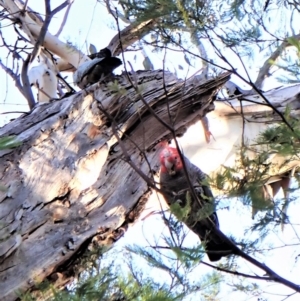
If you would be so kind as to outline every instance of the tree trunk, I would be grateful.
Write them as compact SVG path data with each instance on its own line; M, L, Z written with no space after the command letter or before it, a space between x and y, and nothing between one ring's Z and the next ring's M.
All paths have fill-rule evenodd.
M149 185L151 178L147 183L129 164L133 165L149 177L158 170L157 153L159 149L155 147L160 140L171 137L170 132L149 110L145 102L150 105L159 118L171 125L174 123L174 130L181 131L213 109L212 98L229 78L230 74L224 74L213 80L195 85L192 80L184 81L176 79L174 75L162 71L140 72L131 75L116 76L117 85L98 83L67 98L47 104L39 105L28 114L22 116L0 129L0 136L16 135L23 145L11 150L0 151L0 168L1 184L7 187L7 191L0 194L0 294L1 300L14 300L21 293L47 277L52 281L60 279L60 283L66 283L74 276L73 262L92 244L110 244L117 240L138 216L151 192ZM169 116L173 116L175 122L171 122ZM119 138L114 135L117 131Z

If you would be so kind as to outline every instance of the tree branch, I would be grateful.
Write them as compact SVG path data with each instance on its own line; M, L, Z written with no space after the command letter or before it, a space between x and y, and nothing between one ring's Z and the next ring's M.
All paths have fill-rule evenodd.
M62 66L69 66L77 68L81 64L90 59L80 51L61 41L56 37L52 35L48 32L45 32L43 46L53 53L60 57L63 61L59 61L58 66L59 70L61 70ZM3 0L2 5L14 18L16 22L21 22L23 30L27 33L26 34L33 38L31 42L34 44L40 35L43 25L40 25L40 20L37 15L34 15L34 13L23 13L22 9L16 4L18 3L11 0ZM59 10L66 6L70 2L66 1L54 10L55 14ZM68 62L68 64L65 63Z
M258 75L254 84L258 89L261 89L262 87L263 82L268 76L269 78L269 71L270 69L273 65L272 61L276 61L285 49L286 48L292 45L288 42L288 38L286 38L281 44L271 55L264 63L262 67L260 69ZM295 39L300 40L300 34L299 34L289 37Z
M25 91L25 89L23 89L23 87L20 81L20 77L15 74L12 70L4 65L0 59L0 65L5 72L9 75L10 75L19 91L24 97L26 99L27 99L27 95Z
M58 31L55 35L56 37L60 37L59 36L61 33L67 21L68 17L71 7L74 2L74 0L70 0L68 1L69 3L65 13L63 20L60 27Z
M46 16L43 25L41 29L38 37L34 46L34 49L32 53L31 62L33 61L39 52L40 51L40 47L44 44L45 37L47 33L49 25L54 15L57 13L69 4L69 0L66 1L51 11L50 2L49 0L45 0L45 6Z
M28 69L29 63L31 59L31 55L28 55L26 59L23 64L21 74L22 81L23 85L22 89L24 89L24 94L25 92L26 97L25 97L28 103L30 110L35 106L35 102L31 88L31 85L28 76Z

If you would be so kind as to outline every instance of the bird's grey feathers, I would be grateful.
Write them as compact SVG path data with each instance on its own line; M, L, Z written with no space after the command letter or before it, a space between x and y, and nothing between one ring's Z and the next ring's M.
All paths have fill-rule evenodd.
M232 246L229 245L220 238L214 229L219 229L219 221L215 209L214 198L210 188L206 182L207 178L206 174L193 164L185 157L185 164L189 179L196 195L196 200L193 196L193 193L191 193L189 185L183 169L177 171L173 174L166 172L160 172L160 182L166 202L171 205L178 201L183 206L185 206L187 202L187 191L191 196L190 213L184 222L192 231L198 235L201 240L205 245L206 251L208 256L211 261L216 261L227 255L232 254Z

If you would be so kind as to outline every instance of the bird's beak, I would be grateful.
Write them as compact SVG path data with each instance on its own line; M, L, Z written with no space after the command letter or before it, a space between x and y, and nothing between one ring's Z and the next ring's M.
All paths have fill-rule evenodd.
M174 168L174 164L170 162L167 160L165 160L165 165L168 171L169 175L175 175L176 173L175 169Z

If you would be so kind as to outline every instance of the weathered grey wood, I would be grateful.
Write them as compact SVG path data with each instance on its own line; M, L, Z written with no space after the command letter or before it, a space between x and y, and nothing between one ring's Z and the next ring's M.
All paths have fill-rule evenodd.
M148 110L142 100L142 96L155 111L160 118L171 124L168 115L167 102L172 116L176 116L175 129L181 131L213 108L212 98L228 79L230 74L224 74L213 80L196 85L190 80L186 82L176 79L174 75L160 71L136 72L131 78L139 92L131 84L126 74L115 78L119 85L99 83L68 98L37 106L32 112L19 118L0 129L0 136L16 135L23 144L16 149L1 151L0 156L0 170L1 184L9 188L6 192L0 192L0 300L13 300L17 297L16 293L24 291L47 277L53 281L58 280L62 283L66 283L72 275L72 262L90 245L94 243L110 244L117 240L128 227L138 217L151 191L147 184L122 158L122 151L113 132L111 118L119 128L119 133L133 163L148 176L158 169L158 165L156 144L171 134ZM145 151L150 167L141 154L141 150Z

